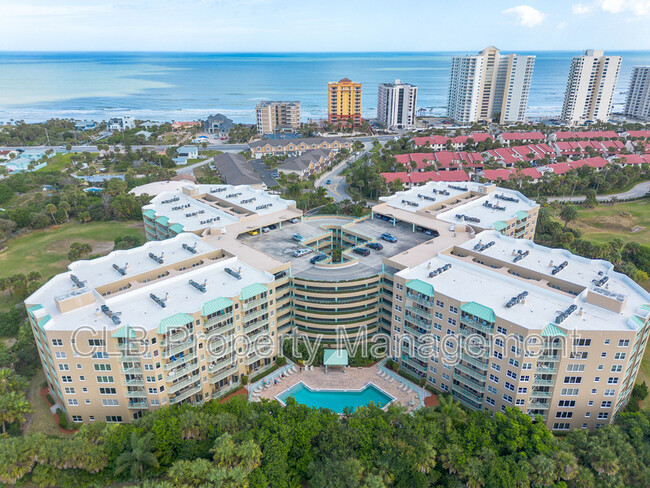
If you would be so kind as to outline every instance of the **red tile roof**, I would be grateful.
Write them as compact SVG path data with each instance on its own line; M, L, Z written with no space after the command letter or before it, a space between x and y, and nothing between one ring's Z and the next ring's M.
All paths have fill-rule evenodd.
M395 172L393 173L381 173L381 176L385 179L387 183L390 183L398 179L399 179L404 183L408 183L409 181L409 174L405 172Z
M630 137L633 137L646 139L650 138L650 130L641 130L635 131L631 130L627 132Z
M501 134L502 139L507 141L514 140L544 140L546 137L540 132L505 132Z
M510 169L487 169L483 171L483 176L490 181L497 181L499 178L505 181L507 181L513 174Z
M572 171L573 168L571 166L564 162L560 163L555 163L547 165L547 167L551 169L555 174L562 175Z

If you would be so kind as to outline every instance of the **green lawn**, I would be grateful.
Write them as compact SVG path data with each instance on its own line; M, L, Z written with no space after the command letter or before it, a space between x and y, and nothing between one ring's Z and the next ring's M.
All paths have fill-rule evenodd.
M36 172L45 172L60 171L64 169L66 165L71 159L72 153L60 153L55 155L51 158L47 160L47 165L40 169Z
M592 209L579 207L579 220L569 223L570 227L580 230L583 234L584 238L598 242L605 242L610 241L614 238L619 237L626 241L635 241L645 245L650 245L650 200L645 199L640 201L612 204L600 204Z
M45 280L58 273L64 271L69 263L67 255L71 243L75 241L88 242L93 246L92 254L105 254L112 251L114 238L121 236L130 235L144 237L144 230L141 222L92 222L86 224L70 223L38 231L33 231L26 235L10 240L7 244L7 248L0 252L0 276L6 276L18 273L26 274L34 270L40 271Z

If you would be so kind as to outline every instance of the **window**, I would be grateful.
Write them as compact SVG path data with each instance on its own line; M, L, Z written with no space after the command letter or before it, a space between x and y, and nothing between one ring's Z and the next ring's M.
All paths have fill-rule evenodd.
M609 412L599 412L597 417L599 420L604 419L608 419L609 417Z
M611 372L615 373L617 372L621 372L622 370L622 365L613 365L611 368Z
M573 415L573 412L567 412L559 411L561 412L556 412L556 414L555 418L562 419L571 419Z
M109 356L107 352L96 352L91 355L92 359L109 359Z
M618 343L618 347L629 347L629 343L630 343L629 339L620 339Z
M570 428L570 423L557 422L559 423L553 423L553 430L569 430Z
M63 346L62 340L60 339L52 339L52 345L55 346Z
M106 416L106 422L109 423L121 423L122 421L122 417L120 416Z
M563 388L561 391L561 395L564 396L577 396L579 392L579 389L575 388Z
M624 360L626 357L626 353L624 352L616 352L615 355L614 359L617 360Z
M495 341L495 345L499 347L503 347L504 342L503 341L503 340L499 338L495 338L494 343Z
M619 378L617 377L609 377L608 380L608 384L618 384L619 380Z
M570 354L570 358L572 359L576 359L583 360L588 358L588 352L571 352Z
M78 401L77 399L69 398L67 401L69 406L78 406Z
M505 335L507 335L507 329L501 326L497 326L497 333Z
M528 382L530 378L528 375L522 375L520 378L520 382Z
M402 295L397 295L396 293L395 297L396 301L401 302L403 301L403 299Z
M600 381L600 377L598 376L597 375L594 379L594 382L598 382Z
M503 394L503 400L504 400L509 403L512 404L512 400L513 400L512 396L505 394Z
M443 315L440 312L436 311L434 312L434 316L437 320L438 319L442 320L443 319Z
M514 392L515 387L514 386L514 385L509 382L506 381L504 385L506 389L507 389Z
M62 376L62 382L65 383L72 383L72 377L70 376Z
M61 371L69 371L69 365L66 363L61 363L59 364L58 365L58 369Z
M73 422L78 423L79 423L83 422L82 417L82 416L77 415L73 415L72 418Z
M577 384L581 383L582 378L578 376L568 376L564 377L564 383L567 384Z
M490 385L488 385L487 388L488 392L492 394L496 395L498 392L496 388Z
M455 326L457 324L456 319L450 318L448 318L448 322L450 325L454 325Z
M144 370L147 371L152 371L154 370L153 365L149 364L144 364Z
M501 371L501 366L499 364L492 362L491 364L491 368L496 371L499 372Z
M567 367L566 371L569 372L583 372L585 369L585 364L568 364Z
M504 359L503 358L503 354L501 352L495 351L494 350L493 355L494 357L500 360Z
M65 387L64 390L66 394L70 395L74 395L75 393L75 389L72 387Z
M516 399L515 401L515 405L519 406L523 406L525 404L525 400L523 399Z
M516 367L514 368L518 368L519 366L519 361L515 360L511 358L508 361L510 365Z
M117 399L102 399L102 405L105 406L119 406L119 403Z
M601 408L611 408L612 404L612 401L602 401L601 404Z
M148 388L148 392L151 394L157 394L157 388Z
M449 308L449 312L455 314L459 313L458 312L458 308L450 305Z
M493 406L495 405L495 401L494 399L490 397L486 397L486 403L488 403L488 404Z
M496 375L492 374L490 374L489 377L489 379L495 383L499 384L499 379Z
M438 308L444 308L444 302L443 302L440 300L436 300L436 302L435 303Z
M113 376L97 376L97 382L100 383L113 383L114 381L114 380Z
M95 371L111 371L111 365L106 363L99 363L93 365Z
M66 359L66 353L62 351L56 351L55 353L55 357L58 359Z
M512 371L511 370L507 370L506 375L511 378L515 380L516 380L518 375Z
M158 406L160 405L160 401L157 399L151 399L150 401L150 405L153 406Z
M400 312L402 312L402 310L401 306L397 305L395 305L395 311Z
M602 358L606 358L607 356L607 352L601 352L601 353L600 357Z
M605 339L604 344L605 345L609 345L610 343L610 339Z
M116 394L116 388L108 387L100 387L99 392L100 390L100 394L105 395L112 395Z
M561 408L570 408L575 407L576 401L574 400L560 400L558 404L558 407Z
M531 370L532 368L532 363L523 363L522 366L522 370Z
M574 339L574 345L580 347L587 347L591 345L591 339Z
M526 387L519 387L517 391L518 394L527 394L528 388Z

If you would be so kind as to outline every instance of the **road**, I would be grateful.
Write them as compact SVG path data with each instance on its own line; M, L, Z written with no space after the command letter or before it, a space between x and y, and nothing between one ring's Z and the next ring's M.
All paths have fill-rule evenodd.
M252 167L258 174L261 178L264 184L268 187L277 186L279 183L270 175L278 169L268 169L265 163L260 159L254 158L248 162Z
M645 181L636 185L628 191L616 194L604 195L597 195L596 198L599 201L608 201L615 197L620 200L624 200L644 197L650 190L650 181ZM583 202L586 198L583 196L573 196L571 197L549 197L547 201L551 202L555 201L566 202Z
M212 156L202 161L189 165L181 167L176 171L178 175L179 174L193 175L194 170L199 167L203 166L213 161L213 160Z
M316 188L322 186L326 188L328 196L332 197L335 202L339 202L347 199L352 200L351 196L346 191L347 185L345 176L339 174L349 166L349 164L364 156L372 147L372 143L369 137L367 141L364 142L364 150L358 157L354 158L352 157L345 160L328 172L324 173L321 177L316 180L315 184ZM324 182L330 180L329 184Z

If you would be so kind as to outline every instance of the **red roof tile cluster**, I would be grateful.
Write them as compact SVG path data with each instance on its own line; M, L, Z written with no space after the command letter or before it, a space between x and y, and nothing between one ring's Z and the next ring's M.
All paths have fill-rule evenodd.
M616 139L620 137L616 132L612 131L576 131L578 132L570 131L559 131L555 133L556 140L562 140L578 138L583 139L585 138L590 139L596 139L600 137L604 139Z
M619 155L619 164L637 164L650 163L650 154L636 155L638 154L630 154L626 155Z
M522 141L533 140L537 141L546 139L543 133L536 131L538 132L505 132L501 134L501 138L505 141Z
M398 155L396 157L397 161L410 169L412 161L416 163L416 170L421 171L427 167L436 164L438 169L451 170L461 169L461 167L483 167L483 159L481 154L476 152L470 153L463 151L458 152L450 151L438 151L440 152L422 153L413 153Z
M639 130L637 131L632 130L628 131L629 138L630 137L632 137L646 139L650 139L650 130Z
M502 161L508 166L520 161L533 161L541 159L548 155L552 158L555 154L552 148L548 144L542 143L534 144L501 148L491 150L487 151L488 155ZM527 155L534 154L532 158Z
M464 136L457 136L453 137L437 135L424 137L416 137L413 139L415 146L423 146L427 144L427 141L431 146L442 145L446 145L447 141L451 140L452 144L466 144L468 139L472 138L475 143L483 142L492 137L489 133L471 133L470 135Z
M560 141L555 144L563 155L578 155L587 151L587 147L591 147L598 152L611 154L612 153L617 153L625 148L625 144L618 140L612 140L602 141L591 140L587 141Z
M387 183L389 183L399 179L406 185L413 185L422 184L431 181L436 181L457 182L470 181L469 175L463 171L444 171L440 172L430 171L425 172L416 172L408 173L404 172L386 173L380 173Z
M535 180L541 178L544 173L543 168L550 168L554 174L562 175L584 166L587 166L598 169L603 168L608 162L601 157L596 157L575 161L571 161L564 163L556 163L550 164L544 167L516 169L518 168L503 168L484 171L482 176L490 181L497 181L500 179L504 181L517 176L527 176Z

